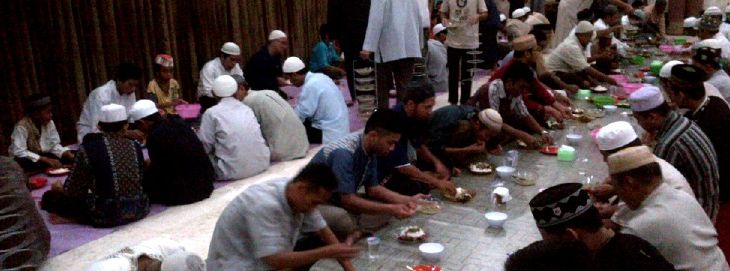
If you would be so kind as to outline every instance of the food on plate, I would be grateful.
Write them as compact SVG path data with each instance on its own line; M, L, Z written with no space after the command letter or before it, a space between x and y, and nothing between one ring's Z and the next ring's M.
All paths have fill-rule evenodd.
M477 163L472 163L469 167L470 171L477 174L488 174L493 172L493 166L488 163L484 162L475 162Z
M42 177L36 177L32 179L29 182L31 189L36 189L44 187L48 182L48 181L46 178Z
M554 146L554 145L552 146L546 146L540 149L540 152L544 154L553 155L557 155L558 149L559 149L558 146Z
M595 92L606 92L609 90L606 87L602 86L599 85L599 86L594 87L593 90Z
M475 192L472 190L466 189L461 187L457 187L455 195L445 195L447 199L451 200L456 202L463 203L470 201L474 196Z
M431 215L436 214L440 212L441 208L438 202L430 201L425 201L418 204L417 211L418 211L422 213Z
M71 171L67 168L60 168L56 169L50 169L45 172L49 175L64 175L69 173Z
M562 129L564 128L564 124L552 119L551 119L547 121L546 124L549 129Z
M401 228L401 229L398 235L398 240L408 242L414 242L425 241L427 237L427 235L425 231L421 228L417 226L408 226Z

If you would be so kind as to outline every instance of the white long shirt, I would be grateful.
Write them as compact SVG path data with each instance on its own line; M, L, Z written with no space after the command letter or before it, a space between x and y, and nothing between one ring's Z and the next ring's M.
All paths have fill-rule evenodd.
M724 100L728 100L730 97L730 77L723 69L719 69L714 72L706 82L710 84L719 90L720 94L722 95Z
M612 45L616 45L618 52L623 56L627 55L626 54L626 50L628 47L628 45L615 37L614 33L611 33L612 42ZM606 30L610 28L602 19L599 19L595 21L594 25L594 29L595 31L599 31ZM597 43L597 38L596 41Z
M80 144L86 134L99 132L97 125L101 115L101 107L112 103L124 106L128 113L136 101L136 97L135 93L124 95L120 95L116 87L116 83L113 79L103 85L93 90L89 95L85 103L77 125L77 139Z
M41 153L50 153L61 159L64 152L69 150L67 148L62 146L60 138L54 123L52 119L48 124L41 126L40 133L40 140L39 144L41 148ZM34 162L38 161L41 155L27 149L28 132L24 126L16 125L11 135L11 143L8 152L11 157L22 158L27 158Z
M722 33L726 38L730 39L730 24L726 22L724 22L720 25L719 32Z
M375 52L375 62L380 63L384 63L406 58L421 58L421 49L424 40L421 16L416 0L372 0L370 8L368 24L362 50Z
M215 168L218 180L237 180L255 175L267 169L270 163L270 152L263 137L257 120L252 110L240 101L232 97L225 97L218 104L208 109L203 115L199 132L199 137Z
M577 15L579 11L590 8L594 0L564 0L559 2L558 11L558 16L557 16L555 33L552 40L552 48L556 47L564 40L568 37L570 32L578 24Z
M219 76L224 75L231 75L235 74L243 76L243 72L239 65L240 64L236 64L232 70L226 70L223 65L220 57L216 57L216 58L209 61L204 65L200 72L200 78L198 86L198 97L205 96L209 97L213 97L212 91L213 85L214 80Z
M662 183L646 198L635 211L625 206L617 210L612 219L616 223L622 226L622 232L640 237L655 246L662 255L679 270L705 271L709 270L718 271L726 271L730 269L723 253L718 246L717 232L709 218L694 197L674 189L665 183Z
M340 90L329 77L323 74L310 72L306 74L305 80L295 111L302 122L309 118L313 127L322 130L322 143L327 144L335 141L349 134L349 112L343 96Z
M427 62L428 76L431 81L435 91L448 91L448 78L447 55L447 50L445 45L438 40L430 39L428 42L428 53Z

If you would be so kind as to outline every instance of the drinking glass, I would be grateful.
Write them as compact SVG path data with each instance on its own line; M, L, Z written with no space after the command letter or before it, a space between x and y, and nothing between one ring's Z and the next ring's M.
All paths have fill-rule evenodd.
M376 236L371 236L373 237L369 237L365 240L367 241L367 246L368 258L372 260L378 258L379 256L379 249L381 240L380 238Z

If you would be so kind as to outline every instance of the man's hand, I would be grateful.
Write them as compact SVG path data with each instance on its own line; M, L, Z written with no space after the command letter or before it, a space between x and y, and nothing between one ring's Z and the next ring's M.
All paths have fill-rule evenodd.
M503 153L503 149L501 145L499 144L498 143L495 147L487 151L491 154L494 155L502 155Z
M540 139L543 144L547 144L550 145L554 144L554 140L553 139L550 135L551 134L546 133L542 133L540 137Z
M75 158L75 154L73 152L69 151L65 151L62 155L62 158L66 159L70 161L73 161Z
M178 105L184 104L188 104L188 102L182 99L176 99L174 100L173 101L173 105L177 106Z
M615 212L617 208L616 206L609 203L601 202L597 202L595 203L594 204L595 208L597 209L601 218L610 218Z
M456 193L456 188L454 183L450 181L446 180L442 180L437 184L437 188L444 193L451 195L455 195Z
M605 78L606 83L608 83L615 86L618 85L618 82L614 79L610 77L606 76L606 80Z
M356 246L352 246L342 243L337 243L339 244L334 244L323 247L324 251L328 258L332 258L340 260L348 260L353 258L357 256L361 252L361 248Z
M561 122L563 121L564 117L562 112L551 106L544 106L545 113L545 117L547 120L550 116L551 117L555 118L556 121Z
M373 52L365 50L362 50L360 53L360 57L365 60L371 59L370 58L370 57Z
M40 157L38 161L44 164L45 164L49 167L55 169L60 168L62 165L62 163L57 159L46 157Z
M442 162L438 161L434 164L434 165L436 173L442 178L449 178L450 176L450 171Z
M406 204L393 204L390 209L390 214L400 219L407 218L414 215L416 212L416 208L410 206Z
M466 148L467 151L473 153L479 153L485 151L485 142L481 141L478 141L474 143L467 147Z
M469 17L467 20L467 22L471 25L478 24L480 20L479 19L479 15L474 15L476 16Z
M611 183L610 177L607 177L602 183L590 189L585 190L598 201L606 201L612 196L616 195L615 187Z
M526 148L529 149L536 149L541 146L540 141L538 138L531 135L524 133L526 134L518 138L523 141L527 146Z

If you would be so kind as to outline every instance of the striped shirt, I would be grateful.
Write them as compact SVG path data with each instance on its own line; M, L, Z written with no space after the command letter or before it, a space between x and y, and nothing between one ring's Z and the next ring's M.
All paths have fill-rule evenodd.
M370 155L366 153L363 147L363 133L351 133L351 134L323 147L312 159L309 163L320 163L328 165L338 179L338 187L336 192L342 194L355 194L361 186L370 187L379 185L377 177L377 160L374 155ZM337 203L338 199L333 197L333 202Z
M665 160L676 167L686 178L693 190L696 198L709 217L714 221L719 210L719 171L715 151L710 141L697 125L688 119L675 112L671 112L663 126L657 133L657 144L654 149L655 155Z

